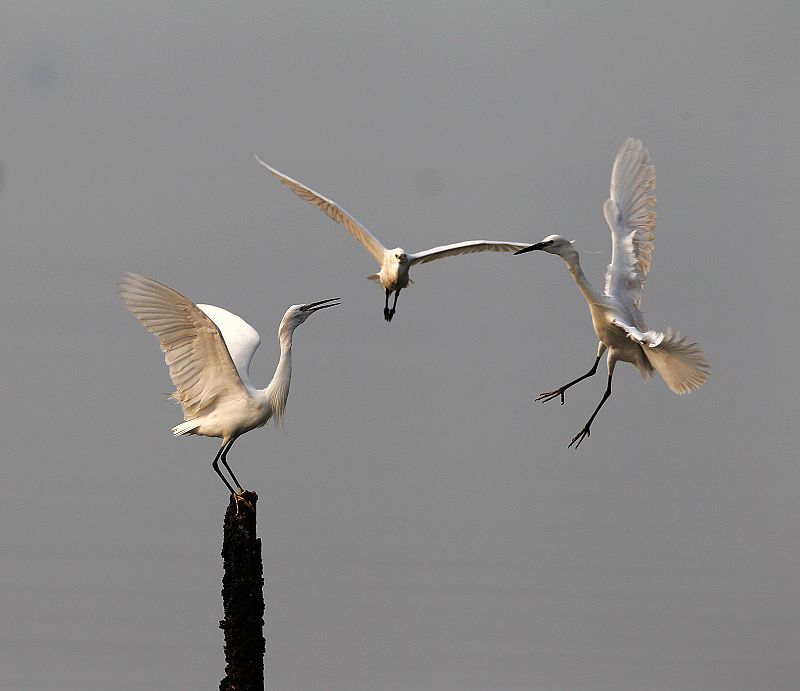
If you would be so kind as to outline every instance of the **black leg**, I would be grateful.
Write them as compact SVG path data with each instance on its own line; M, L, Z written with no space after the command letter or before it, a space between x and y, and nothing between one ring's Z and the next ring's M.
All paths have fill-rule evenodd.
M400 289L395 291L393 304L392 309L385 313L386 321L391 322L392 319L396 311L396 305L400 290ZM387 308L388 306L388 291L387 293Z
M235 495L236 493L230 484L220 471L218 465L220 459L227 451L235 440L230 440L222 445L217 453L216 457L212 463L212 467L222 480L231 493Z
M236 477L227 462L227 455L235 440L234 437L227 445L220 458L220 459L230 474L236 485L239 491L244 491L241 484Z
M610 396L612 392L611 386L613 371L609 374L607 387L601 400L597 407L582 430L574 437L568 446L568 448L572 447L574 443L577 450L583 440L590 435L590 426L601 408L605 402Z
M535 401L547 402L559 396L561 400L561 406L565 403L564 394L566 390L581 381L595 374L597 370L599 362L602 356L600 352L597 356L593 366L587 373L563 386L556 390L541 393Z
M392 291L389 289L385 289L385 298L384 317L386 321L390 321L392 319L389 315L389 298Z

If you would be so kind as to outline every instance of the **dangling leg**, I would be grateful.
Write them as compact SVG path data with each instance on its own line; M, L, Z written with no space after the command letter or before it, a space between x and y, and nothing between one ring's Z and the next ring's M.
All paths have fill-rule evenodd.
M230 449L236 438L233 438L227 445L220 458L220 459L230 474L232 478L236 484L238 490L237 494L241 494L244 491L241 484L236 477L227 462L227 454Z
M400 290L401 289L397 289L394 294L394 299L392 308L385 315L386 321L391 322L396 310L396 305ZM387 307L388 305L388 291L387 293Z
M576 450L585 438L590 435L590 428L593 421L601 408L605 402L610 396L612 392L612 382L613 372L616 361L609 356L608 370L609 370L607 387L601 400L597 407L582 430L574 437L568 446L569 449L574 443Z
M565 405L564 392L577 383L595 374L600 360L607 347L600 341L598 348L596 359L593 366L587 373L563 386L556 390L541 393L535 401L547 402L559 396L561 400L561 405Z
M224 442L217 453L216 457L212 463L212 467L222 480L229 490L231 494L235 495L236 493L230 484L220 471L218 465L220 459L227 451L236 439L231 439L230 441Z
M392 291L388 287L385 291L385 298L384 317L386 321L390 321L392 319L389 315L390 310L389 309L389 298Z

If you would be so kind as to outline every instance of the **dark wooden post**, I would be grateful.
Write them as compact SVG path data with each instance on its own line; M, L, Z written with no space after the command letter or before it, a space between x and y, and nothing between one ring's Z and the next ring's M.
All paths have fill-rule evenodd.
M263 634L264 619L263 570L260 539L256 538L256 510L257 494L246 490L237 502L232 495L225 515L222 553L224 565L223 585L222 592L225 618L219 623L224 632L226 668L226 676L220 683L220 691L264 691L264 658L266 643Z

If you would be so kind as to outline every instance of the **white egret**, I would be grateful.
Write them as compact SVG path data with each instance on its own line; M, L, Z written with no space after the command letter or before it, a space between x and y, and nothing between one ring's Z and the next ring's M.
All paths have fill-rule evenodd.
M595 363L587 373L555 390L542 393L536 400L546 402L559 396L563 406L565 391L575 384L595 374L601 357L607 348L608 382L603 397L586 424L570 443L577 448L590 433L591 424L606 400L610 397L613 372L617 360L634 364L646 382L655 369L674 393L683 394L696 390L707 380L710 366L699 346L669 329L664 333L647 329L640 308L644 282L651 263L656 215L655 210L655 168L650 163L649 154L640 141L629 138L621 145L613 165L609 198L604 205L604 214L612 234L612 257L606 273L604 293L597 291L586 278L580 266L578 253L573 243L558 235L550 235L542 241L519 251L515 255L538 249L559 256L564 260L578 287L588 304L594 329L599 341Z
M280 357L274 377L265 389L256 389L249 378L249 364L261 341L258 332L237 315L215 306L195 303L173 289L153 279L134 273L127 273L118 284L119 295L124 303L147 329L158 338L176 390L171 396L182 405L185 421L171 429L175 437L187 434L221 438L222 444L211 465L233 495L239 495L243 490L227 462L227 455L235 440L244 433L265 425L270 418L282 423L290 386L292 340L295 329L316 311L338 305L339 298L292 306L285 312L279 327ZM237 493L218 468L220 460L238 487Z
M384 318L387 322L391 321L395 313L399 292L413 282L409 277L409 270L412 266L448 257L479 252L514 252L527 246L527 243L497 241L473 240L436 247L420 252L410 253L399 247L388 249L364 226L338 204L270 166L254 154L254 158L283 184L301 198L320 208L327 216L344 227L376 260L381 268L379 272L369 275L367 279L378 281L385 292ZM389 309L389 297L394 292L393 306Z

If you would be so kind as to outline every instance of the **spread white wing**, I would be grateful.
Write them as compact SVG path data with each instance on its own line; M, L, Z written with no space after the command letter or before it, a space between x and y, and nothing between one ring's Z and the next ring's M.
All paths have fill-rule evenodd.
M640 141L629 138L623 143L616 156L611 174L610 197L604 204L604 215L611 230L612 240L612 258L606 274L605 293L614 297L630 309L641 322L640 306L644 282L650 267L653 249L654 230L656 221L655 168L650 164L648 151Z
M382 266L386 249L370 231L339 205L299 182L285 175L267 164L254 154L254 158L283 184L291 190L298 196L319 208L331 219L344 226L348 233L364 246L376 260L378 264Z
M242 318L222 308L210 305L198 304L197 307L205 313L217 326L241 380L247 387L252 388L252 384L249 377L249 369L254 353L261 343L261 338L257 331Z
M447 257L480 252L515 252L528 246L531 243L521 243L497 241L473 240L433 248L408 255L410 265L425 263Z
M217 325L201 309L175 290L153 279L129 272L118 284L119 295L124 303L147 329L158 338L176 390L174 397L180 401L187 421L199 416L210 405L222 397L248 395Z

